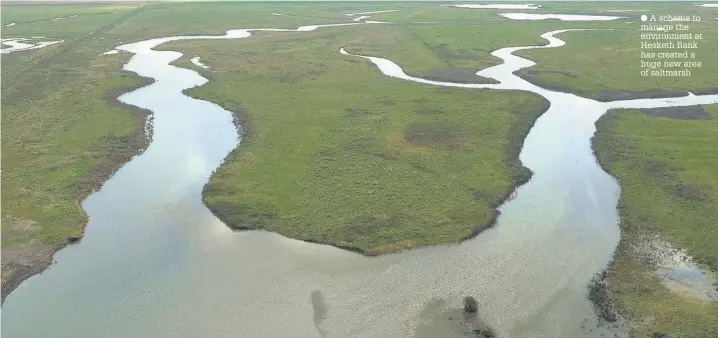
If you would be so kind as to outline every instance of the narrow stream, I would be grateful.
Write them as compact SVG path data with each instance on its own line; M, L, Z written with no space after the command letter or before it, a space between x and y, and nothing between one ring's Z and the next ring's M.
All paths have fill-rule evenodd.
M609 108L670 106L717 103L718 95L603 103L539 88L511 74L534 63L511 54L518 49L559 47L564 43L551 32L543 35L549 42L547 46L503 48L493 53L506 62L478 73L502 81L495 85L471 85L430 81L406 76L399 66L386 59L367 57L385 75L426 85L527 90L548 98L552 107L539 118L526 139L520 158L535 173L532 180L518 189L516 198L502 206L498 225L467 241L370 258L329 246L302 242L264 231L233 232L209 212L201 200L201 191L211 172L239 142L231 113L212 103L187 97L181 91L208 82L196 72L168 64L182 56L179 52L151 50L164 42L185 39L220 39L249 37L252 30L233 30L222 36L187 36L153 39L117 47L135 55L123 68L157 81L120 97L123 102L154 111L154 139L147 150L122 167L101 189L82 202L90 218L83 240L58 252L50 269L27 280L7 298L2 310L2 333L7 337L402 337L417 335L415 330L446 309L458 307L463 296L472 295L480 302L482 318L504 337L598 337L603 330L595 328L595 316L586 296L588 280L607 265L619 238L616 209L619 194L616 182L598 166L589 147L595 121ZM344 24L302 27L291 31L304 32L323 27L366 23L356 22ZM451 336L436 327L434 334Z

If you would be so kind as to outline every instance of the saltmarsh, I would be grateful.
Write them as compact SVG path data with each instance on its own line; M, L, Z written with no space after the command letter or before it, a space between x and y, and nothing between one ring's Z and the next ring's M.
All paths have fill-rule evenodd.
M429 41L430 27L417 27L416 31L403 26L413 16L427 15L438 8L435 4L324 3L320 4L286 3L265 4L251 3L190 3L174 4L101 3L97 4L3 4L2 22L17 25L2 28L3 37L25 37L40 36L65 42L45 48L3 55L2 65L3 205L3 297L23 280L47 266L51 254L72 238L81 237L86 218L79 202L93 190L99 188L105 178L146 145L143 130L145 113L116 103L115 97L144 82L120 69L130 56L126 54L100 55L120 44L168 35L220 34L229 29L248 27L294 28L301 25L351 22L346 13L402 8L400 12L375 15L374 19L382 19L382 15L401 13L407 17L391 30L371 31L369 26L354 26L339 30L330 29L325 33L356 31L351 40L334 40L321 63L310 60L298 68L310 73L322 74L322 64L343 65L365 77L373 70L368 66L338 55L339 43L359 49L378 45L376 52L391 52L392 36L400 37L404 42L395 45L399 56L407 62L414 73L473 64L493 64L499 61L488 54L489 49L505 45L540 42L536 37L543 27L521 35L495 33L487 45L474 44L471 51L461 46L457 37L437 49L440 40L461 32L449 22L444 34L435 35L430 49L419 40ZM365 91L386 78L357 85L340 71L333 75L326 73L327 87L337 84L353 92L337 110L348 116L356 114L362 128L373 129L383 114L396 124L374 132L387 134L392 129L396 149L404 142L404 129L412 123L416 135L427 131L434 139L448 131L453 149L434 148L411 136L407 147L421 149L417 154L446 153L474 145L473 128L454 128L461 120L436 119L438 134L432 129L430 116L448 113L461 104L450 99L469 98L461 114L494 99L494 94L467 91L462 94L443 94L442 90L414 87L410 99L395 98L387 91L375 102L377 89L399 90L400 84L384 85ZM286 88L296 75L279 58L265 57L251 50L231 50L233 41L215 41L187 54L187 59L197 53L212 66L212 55L225 59L222 52L244 59L239 53L253 54L263 68L246 64L228 65L230 71L251 74L253 69L272 68L271 76L260 77L267 81L265 89ZM521 93L514 102L512 93L496 95L496 112L506 112L505 120L488 119L499 126L491 134L502 138L501 127L508 128L505 123L522 122L511 143L517 145L521 135L540 111L530 107L537 100ZM498 198L511 178L505 161L504 166L493 168L489 175L503 175L505 181L492 182L476 194L478 208L465 210L466 217L475 217L472 224L462 223L464 228L445 238L454 238L468 229L486 223L491 211L487 201ZM232 102L245 102L250 109L244 128L250 128L249 118L263 111L238 92L210 92L208 96L235 112L242 110ZM487 142L486 167L498 159L510 158L505 138ZM495 13L483 14L441 9L441 17L460 25L469 20L476 24L475 15L494 18ZM415 110L419 118L396 123L400 116L389 113L392 100L407 117ZM260 50L267 52L286 50L282 41L276 40ZM436 51L451 52L448 65ZM292 38L296 47L306 35L299 34ZM409 48L418 44L425 48L417 54ZM480 118L487 107L470 112ZM301 120L303 127L311 128L312 120ZM431 195L435 186L428 185L424 195ZM359 132L349 135L360 145ZM222 80L222 69L218 70L213 79ZM320 98L322 88L317 86L313 95ZM351 129L346 121L333 126ZM377 134L368 133L365 140L377 139ZM512 113L522 102L527 100L516 115ZM413 31L428 37L415 39ZM378 114L365 116L362 109ZM290 14L276 17L272 12ZM371 153L371 148L355 146ZM421 164L414 154L413 162ZM482 30L470 30L475 35Z
M197 54L212 68L199 71L213 82L190 91L191 95L220 104L238 115L245 134L242 142L207 185L204 198L208 206L231 227L268 228L292 237L355 248L371 255L460 239L484 228L494 217L494 209L512 186L529 176L516 160L522 138L546 105L539 97L526 93L433 88L386 78L365 62L338 54L340 46L356 53L387 57L402 65L408 73L427 76L455 69L468 69L464 74L501 62L488 53L499 47L546 43L537 35L558 28L618 28L622 30L566 33L567 47L526 53L539 64L531 69L541 79L596 98L601 91L639 91L656 89L656 83L637 82L635 30L621 21L600 23L520 22L499 18L499 11L440 8L435 3L379 4L334 3L328 4L254 4L206 3L197 4L10 6L3 5L3 22L22 22L2 30L5 38L39 35L66 40L63 44L3 57L3 241L3 277L18 282L30 273L8 278L6 250L41 244L54 249L64 244L69 236L80 236L85 219L78 202L143 145L141 114L112 105L115 96L142 81L120 70L128 54L98 55L121 43L177 34L222 34L226 29L253 27L294 28L301 25L349 22L346 13L398 8L403 11L373 15L372 19L390 21L396 24L328 28L309 33L259 33L247 40L183 41L158 48L184 51L182 67L194 67L187 60ZM661 322L638 329L648 334L650 329L699 334L714 326L715 307L666 292L657 281L634 272L648 269L630 261L619 250L611 277L622 308L642 316L658 311ZM705 228L682 223L699 216L715 220L715 214L690 213L691 207L698 204L678 203L683 216L654 228L710 266L712 239L698 236ZM668 90L710 89L713 65L705 63L700 77L672 84ZM582 4L549 4L556 12L599 12ZM691 168L705 176L711 163L698 163L703 153L689 155ZM648 180L623 188L627 204L634 189L643 189ZM93 14L53 22L47 18L88 12ZM644 4L610 4L603 8L642 8ZM88 176L94 168L104 168L100 175ZM637 122L624 132L644 126ZM681 141L673 146L679 150L687 144ZM708 43L702 55L712 55ZM634 197L645 202L654 197ZM638 21L634 12L629 20Z
M535 61L538 65L518 72L524 78L542 87L573 93L586 97L606 101L629 98L679 96L685 95L687 91L698 93L718 93L718 83L715 75L718 71L718 61L714 58L718 53L718 20L712 19L718 16L718 10L677 3L651 3L651 13L682 13L699 16L705 19L700 22L690 23L688 31L672 31L667 33L687 33L704 36L702 40L686 40L682 42L698 42L698 49L684 49L674 43L675 49L641 49L642 43L653 43L660 40L641 40L640 17L644 12L625 12L617 14L628 18L601 25L584 23L582 28L605 28L599 30L565 33L559 37L567 42L564 47L557 49L519 51L515 53ZM690 76L669 77L661 76L641 76L641 70L652 70L647 67L642 67L642 63L666 62L677 61L670 58L658 58L658 54L669 52L686 53L687 58L683 59L680 67L662 69L678 71L689 70ZM641 58L642 53L655 52L656 58ZM646 4L633 4L633 8L647 8ZM691 63L690 67L684 67L684 61ZM604 7L615 7L614 4L605 4ZM691 58L691 53L695 53L695 58ZM701 67L695 67L699 62Z
M495 215L494 209L513 187L530 175L516 159L520 144L533 122L548 106L543 99L530 93L446 89L406 83L384 77L369 64L337 53L340 47L351 49L353 45L405 28L386 25L365 25L356 27L334 27L307 33L276 33L258 32L249 39L220 41L185 41L162 45L162 49L180 50L191 56L195 50L211 68L202 72L212 80L209 84L189 91L190 95L217 103L237 114L243 130L243 142L217 171L205 188L204 199L209 208L229 226L244 229L270 229L291 237L356 249L368 254L379 254L425 245L454 241L469 237L490 225Z
M650 116L635 110L612 111L599 120L593 147L603 168L619 180L621 187L620 213L622 238L606 277L609 297L613 300L619 313L630 320L633 336L640 337L663 333L671 337L708 337L718 335L718 304L668 289L654 272L655 267L642 261L633 254L632 246L639 242L638 237L644 235L656 235L679 249L684 249L704 267L714 271L718 270L717 242L718 194L716 146L716 121L718 105L704 106L709 115L689 113L679 108L665 108L661 116ZM714 42L718 32L718 21L706 21L691 27L691 32L704 34L705 38L696 53L702 67L693 69L690 77L663 78L659 77L641 77L639 16L643 13L619 13L630 18L625 20L633 23L614 22L602 27L615 30L594 30L564 33L560 35L567 45L558 49L527 50L516 53L538 62L535 66L518 72L521 76L541 86L601 100L611 100L638 97L684 95L687 90L697 93L713 92L717 90L715 79L718 63L712 58L718 51ZM654 4L649 7L654 11L686 12L707 17L716 11L677 3ZM621 9L642 9L646 5L608 3L602 6ZM700 115L696 120L676 119L681 116ZM598 28L598 25L584 23L584 28Z
M287 5L176 4L100 3L96 4L2 4L2 24L14 22L14 26L3 26L2 38L18 38L40 36L65 42L40 49L2 54L2 193L3 209L2 232L2 299L23 280L45 268L49 264L51 255L70 240L81 237L87 218L80 205L81 200L102 184L104 180L147 144L144 132L146 112L119 104L116 97L146 82L122 70L122 66L129 58L129 54L100 55L120 44L159 36L196 33L220 33L240 25L259 25L263 23L291 27L296 25L331 21L322 18L304 19L272 17L269 13ZM314 8L304 7L309 12Z
M14 26L2 28L3 38L41 36L65 42L40 49L2 54L2 260L3 298L27 277L42 270L49 263L51 255L71 238L79 238L87 218L78 203L147 143L143 131L146 112L120 105L115 99L119 93L140 85L143 80L121 71L121 66L127 59L127 55L116 55L110 58L102 58L97 55L116 42L117 37L109 38L107 33L120 23L133 17L143 9L137 5L89 4L55 6L43 5L2 5L2 23L15 22ZM61 20L50 20L57 17L68 17Z
M642 337L657 332L667 333L671 337L710 337L718 335L718 303L670 291L653 272L654 267L641 263L631 248L642 235L656 235L676 247L684 249L704 267L718 272L718 202L718 156L715 150L718 145L718 105L702 106L709 115L687 120L685 114L677 113L670 117L656 117L634 110L622 110L610 112L599 121L594 145L597 156L602 166L619 180L622 188L619 209L621 219L622 241L607 275L609 290L617 302L618 310L636 322L635 336Z

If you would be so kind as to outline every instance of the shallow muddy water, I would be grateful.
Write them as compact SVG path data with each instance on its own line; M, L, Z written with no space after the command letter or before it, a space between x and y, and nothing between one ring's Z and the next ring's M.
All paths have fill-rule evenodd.
M135 54L124 68L157 82L121 96L121 101L154 111L153 140L148 149L121 168L102 188L82 202L90 218L83 240L58 252L50 269L27 280L7 298L2 310L2 331L6 337L320 337L422 337L457 334L444 323L430 319L459 306L463 296L472 295L479 301L481 318L504 337L598 337L603 330L595 328L595 316L586 296L588 280L607 265L619 238L616 210L619 186L597 165L589 144L595 121L610 107L655 107L718 102L718 95L601 103L573 95L543 90L511 74L534 63L510 53L527 47L502 48L493 53L506 62L478 73L502 82L490 85L464 84L430 81L408 76L389 59L369 58L383 74L408 81L406 85L435 85L457 87L529 90L549 99L552 107L538 120L527 137L520 158L534 173L532 180L517 190L516 198L502 205L498 225L463 243L442 245L371 258L325 245L306 243L263 231L233 232L211 214L201 201L201 191L210 174L239 142L231 113L210 102L185 97L181 91L207 82L194 71L168 65L182 55L177 52L151 50L163 42L184 39L248 38L252 30L233 30L222 36L168 37L129 44L116 48ZM538 48L560 47L563 43L551 33L543 34L550 44ZM301 26L296 32L310 31L324 26Z

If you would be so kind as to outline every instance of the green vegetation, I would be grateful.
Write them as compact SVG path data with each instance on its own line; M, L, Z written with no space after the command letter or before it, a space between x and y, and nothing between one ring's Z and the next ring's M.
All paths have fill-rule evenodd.
M496 16L497 11L466 11L442 8L437 21L447 20L437 26L416 22L437 8L413 4L401 11L376 15L397 24L333 28L305 34L256 32L252 39L232 41L183 41L165 45L159 48L183 51L187 56L198 55L213 68L204 71L181 59L178 64L196 69L212 80L210 84L190 91L191 95L218 103L238 114L245 133L242 146L231 155L204 190L205 203L229 225L238 228L266 228L303 240L319 241L376 254L470 237L492 222L496 207L512 186L529 178L526 169L515 163L520 141L537 115L543 110L539 101L522 101L516 94L440 89L406 84L383 78L364 62L351 58L337 58L337 50L343 46L356 53L389 57L404 66L407 72L421 75L447 69L492 66L500 61L488 52L505 45L543 43L538 35L555 27L555 22L512 22ZM308 118L313 120L312 126L298 131ZM482 102L481 106L468 107L465 101ZM468 119L478 113L486 118L479 120ZM321 17L341 17L338 12ZM581 27L569 22L566 27Z
M605 275L607 291L599 287L591 290L592 296L607 305L606 295L614 302L620 314L628 318L635 326L632 336L639 337L651 336L655 333L666 333L670 337L710 337L718 335L718 304L668 289L653 271L654 267L637 258L631 248L642 234L656 234L675 247L684 249L707 269L718 272L718 227L718 180L718 160L715 150L718 145L716 118L718 106L705 106L709 114L675 108L667 114L663 111L654 116L635 110L612 111L599 121L594 146L601 165L622 183L620 207L622 238L612 264ZM687 89L696 93L718 92L713 74L718 70L718 63L713 57L718 51L712 41L718 33L718 21L710 20L691 26L691 32L704 34L706 39L700 45L696 60L702 62L702 68L693 69L691 77L676 78L640 77L639 13L619 13L635 23L613 25L614 30L570 32L559 35L568 44L560 49L527 50L516 53L536 61L537 66L517 72L524 78L543 87L565 91L600 100L672 95L683 95ZM711 18L718 11L673 3L652 3L653 12L677 13L677 5L682 15L693 14ZM610 3L610 8L642 8L646 5ZM596 10L584 10L579 13L596 14ZM690 119L669 118L679 116Z
M413 10L407 13L397 12L382 14L382 19L392 20L393 25L379 37L374 37L366 42L352 42L350 52L365 55L381 56L390 59L400 65L409 74L425 77L429 77L438 70L455 69L469 69L475 71L502 63L500 59L489 54L497 49L509 46L534 45L542 45L547 42L539 36L543 33L556 29L556 22L548 21L528 21L520 22L504 19L497 15L502 11L481 10L475 11L449 8L435 9L426 8ZM561 23L561 27L572 28L583 28L586 24L566 22ZM473 82L481 82L492 83L489 79L477 78ZM595 23L596 27L611 27L605 23ZM425 24L421 22L437 22L441 24Z
M142 80L120 70L127 57L120 55L97 57L114 42L100 40L117 24L135 15L141 8L137 6L109 4L97 5L39 6L16 6L3 4L3 22L17 22L17 26L3 27L3 37L25 37L43 35L51 39L64 39L63 43L36 50L3 54L2 59L2 194L3 208L2 231L2 298L29 275L39 272L49 263L52 253L66 243L80 237L87 218L78 203L96 188L125 161L146 145L143 129L146 113L138 109L129 109L114 99L118 94L141 84ZM53 21L49 18L74 15L78 17Z
M546 43L538 34L558 28L618 28L564 34L565 48L520 52L538 63L521 75L539 84L603 100L630 92L646 95L691 89L713 90L718 63L710 58L718 52L716 45L704 42L699 53L703 66L690 78L638 78L638 25L619 22L576 23L551 21L517 22L498 17L499 10L463 10L437 7L436 3L219 3L150 4L106 3L50 5L2 5L2 23L17 22L15 26L3 27L3 37L45 36L63 43L40 49L2 55L2 201L3 298L21 281L44 268L55 250L81 236L86 217L78 203L122 164L146 145L142 129L145 112L121 106L115 99L118 94L142 84L142 80L120 70L129 54L99 55L121 43L168 35L219 34L229 29L252 27L294 28L301 25L349 22L345 13L401 8L399 12L376 14L372 19L390 21L394 24L338 27L303 33L257 33L251 39L214 41L181 41L159 47L185 52L178 65L195 69L212 80L208 85L191 90L190 95L217 103L236 114L243 128L243 143L218 170L204 190L206 204L229 225L238 228L265 228L301 239L324 242L376 254L467 238L488 226L496 215L495 208L513 186L525 181L531 174L516 160L521 141L537 116L545 109L545 101L529 93L447 89L408 83L383 77L367 62L338 54L340 46L354 53L387 57L403 66L407 73L429 77L464 76L501 61L489 53L503 46ZM681 120L653 117L632 110L613 113L601 120L596 138L597 155L606 169L622 181L623 195L620 207L624 237L607 279L620 311L639 321L636 337L663 331L677 337L700 337L716 326L716 305L669 292L651 270L630 256L629 243L641 232L655 233L694 256L706 267L718 271L716 248L717 193L716 122L718 110L711 106L711 120ZM618 9L644 8L646 4L606 3L587 8L582 3L547 3L545 12L603 14L598 7ZM715 40L718 23L707 21L691 30ZM199 70L188 60L197 54L212 68ZM677 4L651 4L656 11L679 8ZM684 4L685 14L712 13ZM621 13L637 23L639 13Z
M603 167L620 181L623 190L619 208L621 219L622 240L607 277L609 291L613 296L621 313L636 321L637 327L634 336L644 337L654 332L665 332L671 337L710 337L718 335L718 304L668 290L653 272L653 268L641 263L630 247L642 234L658 234L664 240L679 248L683 248L703 266L713 271L718 271L718 176L718 156L715 150L718 146L718 105L703 106L710 115L710 119L682 120L677 113L674 118L650 116L635 110L622 110L610 112L599 121L594 143L597 156Z
M395 4L322 3L209 3L175 4L100 3L94 4L3 4L2 23L17 23L2 30L3 37L44 36L48 39L65 41L45 48L2 55L3 202L2 242L3 270L3 297L25 278L45 268L53 251L80 237L87 218L78 203L126 161L147 145L142 129L145 112L121 106L114 98L133 87L141 86L142 80L120 70L129 54L100 55L118 44L154 37L181 34L218 34L232 28L253 27L293 28L301 25L349 22L345 13L398 8ZM211 74L218 84L197 91L240 114L240 100L247 109L242 121L246 131L256 127L257 135L263 135L269 108L293 112L297 105L279 103L284 97L270 104L254 98L262 96L259 88L292 94L291 84L309 77L321 77L326 83L302 91L324 99L316 101L317 117L333 117L323 122L337 133L347 132L346 138L333 139L323 134L307 139L315 151L332 141L333 149L324 149L325 158L333 151L344 155L322 163L334 167L333 161L382 166L378 156L401 154L401 159L385 159L384 171L402 167L402 179L387 192L403 191L403 187L429 180L423 192L418 185L406 191L418 194L406 201L410 205L430 204L428 196L439 186L417 167L437 165L440 156L458 153L453 162L439 163L433 170L458 170L454 185L466 184L455 197L445 192L441 198L457 198L451 208L462 208L472 203L477 206L458 213L464 220L443 220L460 224L464 228L431 239L436 243L470 234L472 229L488 224L496 204L514 180L526 180L527 174L515 161L516 147L540 110L538 98L525 94L443 90L394 82L377 75L368 64L337 54L340 46L371 52L391 51L393 37L403 37L394 55L412 65L408 70L419 74L438 68L450 68L437 53L413 53L410 47L427 42L434 44L461 30L448 27L430 40L430 26L409 30L408 17L425 15L436 8L435 4L410 3L399 6L407 24L346 27L305 34L264 34L266 45L248 40L212 42L190 51L187 55L199 54L220 72ZM498 62L486 52L501 45L502 33L496 32L483 44L472 43L473 51L464 50L457 37L442 47L446 53L462 54L452 66L469 66L473 61L488 60L486 65ZM421 219L412 226L416 228L440 217L438 205L421 215L384 214L382 222L390 222L392 217ZM532 43L542 28L538 27L520 36L509 34L506 43ZM473 159L464 150L485 150L474 167L460 167L461 159ZM478 14L447 9L445 19L466 20ZM232 81L232 86L251 87L246 96L225 91L223 80ZM359 232L366 233L368 209L354 215ZM339 107L319 91L333 86L342 101ZM489 110L485 127L463 121ZM359 166L351 169L364 174L367 183L382 173ZM308 56L302 40L314 36L314 45L323 48ZM441 141L441 132L449 132L448 149L423 143ZM355 149L370 161L363 161L342 150L342 146ZM477 147L478 137L471 134L486 129L486 143ZM369 186L358 177L353 183L359 192ZM228 50L233 58L220 57L225 65L215 59ZM262 56L260 52L283 52L275 57ZM256 78L268 81L263 87L254 86ZM295 61L301 57L316 57L308 63ZM467 189L479 189L468 194L477 200L465 200ZM405 228L403 235L427 238L428 234L412 235ZM288 103L300 103L298 91ZM410 126L409 135L410 143L404 139L405 129ZM306 116L294 112L295 122ZM462 183L460 175L475 177ZM432 134L432 139L421 138L424 132ZM287 49L284 38L297 50ZM272 16L272 12L282 12L288 16ZM482 177L483 167L491 169ZM385 237L374 244L388 242ZM418 243L404 243L404 248Z
M358 249L368 254L384 253L424 245L454 241L469 237L489 225L495 216L494 209L515 184L526 180L527 175L516 159L520 142L537 116L545 110L547 104L535 95L524 93L448 89L412 84L385 78L369 64L338 53L339 48L396 28L388 26L367 25L362 27L339 27L308 33L259 33L251 39L222 41L219 49L216 41L182 41L161 46L165 50L202 51L201 58L213 68L202 71L213 80L209 84L189 91L191 95L219 103L238 114L244 129L243 143L218 170L205 188L204 199L211 210L232 227L271 229L291 237Z
M644 13L619 13L615 15L630 17L631 24L620 22L610 24L611 30L597 30L562 33L559 37L566 42L566 46L556 49L544 49L520 51L515 54L534 60L538 65L518 72L520 76L542 87L574 93L579 95L604 101L642 97L684 96L686 91L697 93L718 93L718 84L715 80L715 75L718 71L718 61L715 57L718 53L718 44L714 43L718 36L718 20L711 19L718 16L718 10L670 3L666 4L651 4L652 13L680 15L698 15L707 19L699 23L689 24L691 34L703 34L705 40L699 40L699 48L687 51L696 53L696 58L688 61L701 62L702 68L691 68L691 77L640 77L641 66L640 59L641 48L639 16ZM651 50L655 52L684 51L683 50ZM633 8L646 8L644 3ZM590 28L598 28L592 24ZM582 28L588 28L585 23Z
M55 4L2 4L2 23L16 22L16 25L2 28L2 38L44 36L49 40L65 40L61 43L40 49L2 54L2 192L3 208L2 231L2 299L23 280L47 267L53 253L64 245L81 237L87 218L80 205L81 201L124 163L146 146L146 139L143 131L146 112L119 103L116 99L118 95L140 85L146 81L121 70L129 54L100 55L121 43L170 34L192 34L186 30L195 27L197 32L220 32L240 24L260 25L263 21L279 25L280 20L267 14L279 7L249 6L247 18L239 21L235 12L228 12L221 7L227 4L172 5L160 4L145 6L135 3ZM297 19L284 19L288 27L295 26ZM200 19L185 20L199 14ZM212 16L213 20L208 23L204 18ZM309 22L321 21L329 19L315 19Z
M490 66L500 61L488 52L505 44L536 44L540 33L549 29L549 23L537 23L521 32L493 13L489 25L503 24L510 34L496 30L489 34L478 28L467 32L459 17L478 15L448 8L447 13L457 21L434 27L412 22L411 15L432 10L433 6L413 6L403 11L376 15L378 20L391 15L399 24L333 28L307 33L257 33L250 39L227 41L180 41L159 48L183 51L188 58L196 54L213 67L207 71L193 66L185 58L177 63L197 70L212 80L210 84L190 91L191 95L218 103L237 114L245 131L242 146L231 155L204 190L205 203L229 225L238 228L267 228L295 238L329 243L374 254L468 238L493 222L498 205L514 185L526 181L530 174L516 159L522 138L535 119L546 107L543 101L525 94L452 90L412 85L384 78L364 61L337 55L340 46L361 54L388 56L405 66L410 73L426 74L438 70ZM347 8L324 14L294 13L288 8L280 12L296 18L341 17L343 13L368 10L364 8ZM311 119L311 127L297 129Z

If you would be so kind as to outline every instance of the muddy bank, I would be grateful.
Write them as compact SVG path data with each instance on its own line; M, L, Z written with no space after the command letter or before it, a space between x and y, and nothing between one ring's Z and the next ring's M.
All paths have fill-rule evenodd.
M703 95L718 94L718 87L714 87L716 88L699 89L691 91L694 95Z
M615 277L617 270L615 269L616 261L626 254L626 249L629 245L622 228L622 235L613 257L608 266L602 271L594 275L589 284L586 296L591 304L598 319L598 325L602 327L609 328L616 332L621 332L627 335L633 325L632 317L620 305L621 295L615 292L615 287L610 283L615 283Z
M501 213L499 207L516 196L513 195L518 187L528 182L532 178L533 173L529 168L525 167L519 158L526 137L539 117L549 109L551 104L545 97L541 96L541 102L538 107L532 107L529 113L534 116L524 124L514 124L509 132L511 136L508 146L506 160L510 167L512 183L499 198L489 202L490 207L493 209L492 216L488 222L484 225L478 226L473 230L471 235L461 240L464 241L475 237L484 230L495 225ZM526 112L515 111L514 114L521 114ZM481 193L474 191L475 195Z
M150 85L155 81L147 78L142 78L141 82L128 88L115 88L105 96L105 101L111 106L122 108L130 113L135 123L135 129L132 134L126 137L104 137L102 144L97 145L95 151L104 155L107 160L94 165L83 178L78 179L73 188L76 200L79 202L101 187L104 182L125 163L129 161L132 157L141 154L147 147L151 141L152 136L151 111L126 104L119 101L118 96L127 91Z
M107 93L104 99L109 106L122 108L130 113L135 123L135 128L132 134L120 137L116 136L104 136L99 143L91 147L88 151L96 154L101 160L94 164L83 177L79 178L73 186L73 198L79 204L88 196L98 189L123 165L135 156L142 153L150 143L152 130L150 111L122 103L118 100L118 96L122 93L152 84L155 80L142 78L141 82L129 87L118 87ZM81 225L80 235L67 237L66 241L55 246L32 243L25 243L2 248L2 301L24 281L34 275L42 272L51 264L53 255L66 246L80 241L85 230L86 222Z
M493 84L500 83L494 79L492 79L476 75L479 69L471 68L446 68L444 69L437 69L429 71L422 75L417 76L430 80L460 83L470 83Z
M254 141L256 133L256 125L252 117L241 102L229 97L225 97L215 101L217 105L232 113L233 117L232 120L233 124L237 129L238 135L243 145L247 145ZM202 201L212 213L225 222L226 226L235 231L257 230L259 229L227 221L234 218L237 211L233 206L216 205L212 203L208 203L207 200L211 192L207 190L207 184L202 187ZM342 245L334 243L327 243L305 238L293 238L309 243L324 244L333 246L341 249L368 256L374 256L374 253L367 252L358 247ZM236 147L227 155L224 161L231 161L235 159L240 151L242 151L242 147ZM181 91L185 95L193 98L197 98L192 92L192 88ZM268 229L261 229L270 232L275 232ZM216 170L209 179L216 174ZM214 80L210 75L210 79Z
M599 91L595 94L597 100L604 102L610 101L627 100L640 99L682 97L687 95L687 91L683 91L656 89L650 89L652 90L639 91L617 90L603 90Z
M514 72L514 74L535 85L549 90L573 94L603 102L642 99L682 97L688 95L687 91L677 90L653 89L640 91L624 90L616 90L606 89L595 92L591 92L557 84L544 80L539 76L543 73L547 73L560 74L570 78L578 78L578 75L564 71L538 71L527 69L522 69ZM690 90L693 94L700 95L714 94L718 93L718 89L702 89L700 90Z
M587 297L591 301L599 321L604 324L613 323L618 322L618 315L617 315L615 302L609 293L609 289L607 283L607 272L605 269L604 271L595 275L589 285Z
M8 248L3 245L2 254L2 301L26 279L36 274L41 272L50 265L52 254L62 248L64 245L54 248L48 245L36 244L37 245L27 244L22 244L13 246Z
M653 313L649 312L634 312L626 302L630 298L646 299L644 306L661 306L659 301L671 300L664 295L656 299L656 285L662 286L672 295L687 297L683 306L690 306L697 300L701 302L718 302L718 280L713 276L715 283L711 285L710 280L704 277L702 282L689 283L671 276L672 268L662 268L667 261L680 264L684 260L674 261L675 258L681 256L682 250L676 250L663 242L656 247L655 242L656 236L641 234L621 223L621 239L611 262L607 268L592 279L587 295L602 326L625 332L631 332L631 337L637 336L636 329L643 333L648 333L648 337L665 338L674 337L675 332L668 333L657 330L660 326L648 324ZM691 333L700 332L700 337L712 337L710 329L704 327ZM654 278L660 279L660 284L654 284ZM676 306L676 303L665 303L669 306ZM631 280L630 285L625 285L627 280ZM690 257L686 260L690 263ZM697 269L693 272L701 271Z
M660 277L664 286L675 293L693 296L703 300L718 302L718 278L710 271L704 270L699 267L692 256L688 255L685 250L679 249L664 241L658 235L640 234L630 240L630 254L643 264L652 268L655 275Z
M662 117L675 119L694 120L711 120L711 115L698 105L693 106L671 107L640 109L636 110L650 116Z

